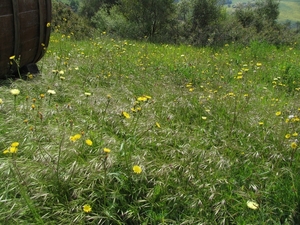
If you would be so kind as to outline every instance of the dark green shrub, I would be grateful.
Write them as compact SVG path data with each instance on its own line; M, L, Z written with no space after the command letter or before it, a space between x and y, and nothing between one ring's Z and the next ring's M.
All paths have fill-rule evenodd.
M53 31L61 33L65 35L70 36L76 39L80 39L88 37L91 37L93 30L87 21L83 18L78 15L79 14L74 13L71 7L67 5L60 2L54 1L52 3L52 27Z

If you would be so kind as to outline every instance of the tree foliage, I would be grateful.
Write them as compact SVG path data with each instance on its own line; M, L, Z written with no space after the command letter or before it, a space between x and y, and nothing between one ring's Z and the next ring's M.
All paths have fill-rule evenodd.
M118 0L82 0L81 2L81 6L79 11L82 16L84 16L88 18L92 18L101 8L104 8L109 11L110 8L117 3Z
M276 0L262 0L264 1L259 1L254 4L256 5L240 5L235 11L235 17L236 17L238 21L240 21L243 26L243 27L247 27L252 26L256 27L257 32L261 32L264 28L276 25L276 20L278 19L279 13L279 2Z
M120 11L128 21L137 25L141 29L143 33L151 38L156 34L162 32L171 21L173 16L175 12L175 6L173 0L120 0L119 7Z
M240 4L234 9L232 14L227 13L226 8L219 2L223 0L180 0L180 1L168 0L69 0L70 5L73 10L78 8L79 15L86 17L90 24L100 31L108 34L125 38L141 39L145 37L152 41L193 44L202 46L207 45L222 45L233 41L248 44L256 40L268 42L273 44L290 43L296 41L296 34L299 34L300 27L297 23L294 31L292 31L290 26L283 25L277 22L279 14L279 0L258 0L254 2L246 4ZM71 29L69 22L64 21L61 23ZM56 10L62 14L58 7ZM77 3L80 2L79 9ZM59 17L54 20L58 21ZM227 0L223 2L231 2ZM59 0L52 0L56 2Z
M221 13L221 7L219 3L218 5L218 0L195 0L193 7L192 18L192 25L194 30L198 29L202 29L206 28L219 20Z

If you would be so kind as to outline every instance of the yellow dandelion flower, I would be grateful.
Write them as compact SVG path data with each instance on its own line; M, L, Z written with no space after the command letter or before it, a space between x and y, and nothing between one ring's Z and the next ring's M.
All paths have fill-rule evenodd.
M292 142L291 144L291 148L294 149L298 148L297 147L297 143L296 142Z
M93 144L93 143L90 139L86 139L88 140L85 140L85 142L88 146L92 146Z
M257 202L253 201L249 201L251 200L247 201L247 207L251 209L256 210L259 208L259 204Z
M90 95L91 97L91 93L87 92L85 92L85 96L89 97Z
M80 139L81 138L81 134L77 134L75 135L70 137L70 140L74 142Z
M19 150L15 147L10 147L9 150L10 153L17 153L17 150Z
M47 29L48 28L52 25L51 24L49 21L46 25Z
M74 138L77 140L81 138L81 134L78 134L74 135Z
M112 151L108 148L105 148L102 150L106 153L110 153Z
M208 118L204 116L200 117L204 120L206 120Z
M3 152L3 154L6 154L10 153L9 149L5 149Z
M3 104L3 101L0 97L0 104Z
M40 97L43 98L45 97L45 94L40 94Z
M83 211L87 213L91 212L92 211L92 207L88 204L85 204L83 207Z
M289 139L291 136L291 134L286 134L285 137L287 139Z
M149 99L147 97L143 96L139 97L138 96L137 101L147 101Z
M277 111L275 114L277 115L275 116L280 116L282 114L281 111Z
M156 127L161 128L160 124L158 122L154 123L156 124Z
M18 147L19 146L19 142L13 142L11 145L11 147Z
M264 125L264 122L260 122L257 124L261 125Z
M9 57L10 60L14 60L15 59L15 55Z
M298 135L297 131L296 133L295 131L292 135L293 137L297 137Z
M140 166L136 165L134 165L133 168L132 168L134 173L139 174L142 172L142 168Z
M123 110L122 115L127 119L129 119L130 118L130 114L124 111Z
M11 89L10 92L12 95L16 96L20 94L20 90L16 89Z
M258 62L259 63L256 63L257 68L258 67L262 66L262 63Z

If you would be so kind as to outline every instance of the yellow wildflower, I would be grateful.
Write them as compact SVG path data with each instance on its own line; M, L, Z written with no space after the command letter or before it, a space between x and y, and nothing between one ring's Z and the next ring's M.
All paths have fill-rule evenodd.
M92 146L93 144L93 143L90 139L86 139L88 140L85 140L85 142L88 146Z
M139 101L147 101L149 99L147 97L143 96L139 97L136 99Z
M130 117L129 113L128 113L124 111L123 110L122 115L127 119L131 118Z
M276 116L280 116L281 115L281 111L277 111L279 112L276 112Z
M16 153L18 149L15 147L10 147L9 150L10 153Z
M20 94L20 90L16 89L11 89L10 92L12 95L16 96Z
M134 165L133 168L132 168L134 173L139 174L142 172L142 168L140 166L136 165Z
M83 211L87 213L91 212L92 210L91 206L89 204L85 204L83 207Z
M51 95L55 95L57 93L53 90L48 90L47 93Z
M112 151L108 148L105 148L102 150L106 153L110 153Z
M156 123L156 127L161 128L160 124L157 122Z
M297 147L297 143L296 142L292 142L291 144L291 148L294 149L298 148Z
M7 149L3 151L3 154L7 154L11 152Z
M247 201L247 204L248 208L255 210L257 210L259 208L259 204L253 201L249 201L251 200Z
M81 134L77 134L75 135L70 137L70 140L74 142L80 139L81 138Z
M13 142L11 145L11 147L18 147L19 146L19 142Z

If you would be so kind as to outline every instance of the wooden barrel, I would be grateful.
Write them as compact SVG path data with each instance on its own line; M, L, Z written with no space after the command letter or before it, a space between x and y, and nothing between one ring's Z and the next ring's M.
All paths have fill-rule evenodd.
M24 67L30 64L34 64L42 58L48 45L50 36L51 8L52 10L51 0L0 0L0 78L6 78L17 70L16 62L18 63L20 68ZM9 58L15 56L15 61Z

